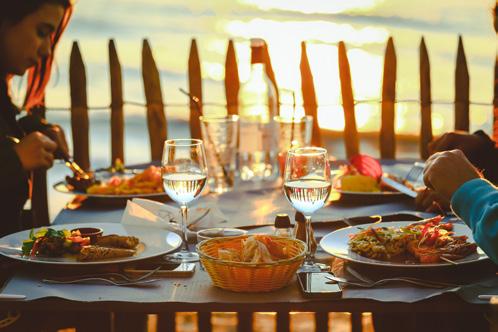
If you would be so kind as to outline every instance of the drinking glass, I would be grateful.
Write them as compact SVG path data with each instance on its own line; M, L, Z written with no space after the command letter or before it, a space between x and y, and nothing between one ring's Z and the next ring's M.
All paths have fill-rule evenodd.
M233 190L235 179L237 151L238 136L239 118L237 115L229 115L225 116L200 116L202 136L205 143L208 164L209 174L208 184L212 192L221 193Z
M293 207L304 215L306 219L306 243L307 247L305 259L301 270L307 272L320 270L319 266L314 263L314 255L312 251L311 240L312 232L311 217L313 213L323 207L331 191L331 178L327 150L323 148L315 147L302 147L289 150L287 154L284 178L284 191L286 197Z
M192 262L200 260L198 254L188 250L187 224L188 216L188 204L197 198L202 191L206 183L207 175L207 164L203 141L196 139L174 139L165 141L162 162L162 175L164 188L169 197L180 206L182 218L181 223L182 243L182 247L181 251L166 256L167 260L178 262Z

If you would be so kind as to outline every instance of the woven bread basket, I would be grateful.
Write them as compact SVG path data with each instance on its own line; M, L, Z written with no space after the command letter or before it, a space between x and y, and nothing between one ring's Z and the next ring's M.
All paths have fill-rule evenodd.
M201 262L211 278L214 285L221 288L237 292L269 292L284 287L290 282L298 268L301 266L305 256L306 246L304 242L296 239L267 235L275 242L287 248L290 258L280 260L270 263L253 263L229 261L218 258L218 250L223 247L223 243L237 239L245 239L251 235L244 235L237 237L214 238L203 241L197 245L197 252L199 253Z

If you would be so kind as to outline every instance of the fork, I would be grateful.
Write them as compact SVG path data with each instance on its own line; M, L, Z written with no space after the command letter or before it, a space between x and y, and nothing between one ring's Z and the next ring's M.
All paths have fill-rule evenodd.
M161 268L159 265L157 268L140 276L135 278L131 278L124 274L123 273L111 272L99 274L80 275L76 277L72 278L71 277L67 277L63 279L43 279L44 282L49 282L54 281L51 283L70 283L75 281L79 281L99 279L103 279L117 283L137 283L151 276ZM109 278L117 278L122 278L123 281L117 281ZM104 278L107 276L108 278ZM63 280L68 279L70 280Z
M366 288L371 288L383 285L390 282L403 282L424 287L431 288L437 288L458 287L459 285L441 282L421 280L420 279L407 277L391 278L382 279L371 283L350 281L346 279L331 275L326 276L326 278L334 282L338 282L359 287Z
M408 173L406 175L404 179L404 181L406 181L410 183L415 183L420 177L423 172L425 167L425 163L419 162L415 162L412 166Z
M66 280L42 279L42 282L46 283L55 284L73 284L89 282L93 281L98 282L104 282L116 286L127 286L140 285L152 283L157 281L160 279L153 279L133 281L127 281L123 282L123 281L118 282L111 279L96 277L89 277L87 278L82 278L70 280Z

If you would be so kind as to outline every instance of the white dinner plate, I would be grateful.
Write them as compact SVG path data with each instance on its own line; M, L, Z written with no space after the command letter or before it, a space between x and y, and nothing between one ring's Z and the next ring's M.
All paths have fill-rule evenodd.
M162 197L167 198L167 194L164 192L158 193L136 194L117 195L107 194L89 194L83 191L77 190L73 190L66 180L62 180L54 184L53 187L56 191L67 194L78 195L86 196L90 198L109 199L121 199L144 198L158 198ZM111 172L107 170L102 169L95 171L94 175L96 179L102 182L108 181L111 177L116 176L124 178L130 178L138 173L143 171L145 169L128 169L125 173L121 173Z
M132 256L89 262L79 262L73 257L44 257L40 256L32 257L23 256L21 250L23 240L29 239L30 229L5 236L0 239L0 254L7 257L18 260L31 263L59 265L96 265L131 262L151 258L169 253L175 250L181 246L182 241L179 235L171 231L155 228L138 226L124 225L117 223L89 223L85 224L77 224L55 225L49 227L58 230L66 229L71 230L76 228L91 227L103 228L103 235L115 234L120 235L134 236L139 238L140 242L136 249L136 254Z
M398 222L391 222L366 224L344 228L334 231L324 236L320 242L320 246L328 253L336 257L346 260L358 263L372 265L381 266L418 268L422 267L427 268L453 265L452 263L444 262L431 264L413 263L393 262L373 259L362 256L350 250L348 243L351 235L359 232L371 226L376 227L384 226L389 227L403 227L415 223L412 221L402 221ZM477 252L462 259L454 261L459 265L477 262L489 258L478 246ZM453 223L454 233L458 236L463 235L467 236L469 242L474 242L472 233L468 226L463 224Z

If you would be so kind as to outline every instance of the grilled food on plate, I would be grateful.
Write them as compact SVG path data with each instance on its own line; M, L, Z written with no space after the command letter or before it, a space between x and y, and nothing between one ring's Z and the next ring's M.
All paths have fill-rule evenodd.
M90 245L82 248L77 257L77 261L100 261L100 260L116 258L127 257L133 256L135 254L135 250L131 249L113 248Z
M352 235L349 241L349 246L352 251L358 254L369 258L390 261L400 261L425 263L429 264L434 263L438 263L447 260L458 260L477 252L477 244L468 242L466 236L456 236L453 232L453 225L450 223L441 223L442 216L436 217L417 222L404 227L370 227Z

